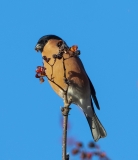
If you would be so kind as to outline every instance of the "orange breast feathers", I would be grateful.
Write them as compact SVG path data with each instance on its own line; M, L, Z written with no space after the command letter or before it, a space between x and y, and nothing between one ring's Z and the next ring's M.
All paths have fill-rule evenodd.
M63 95L63 90L66 91L68 87L67 83L65 82L65 78L67 78L67 79L70 84L70 85L74 85L75 87L82 88L82 89L86 87L88 83L88 79L84 69L80 60L78 57L73 57L67 58L69 57L68 54L64 54L62 59L57 59L53 58L53 54L57 54L59 52L59 48L55 45L54 44L52 48L52 44L47 44L44 48L44 49L42 53L43 58L45 56L50 59L49 60L48 64L44 59L44 66L46 69L45 71L47 76L50 80L49 82L53 89L58 95L62 97ZM55 82L56 83L51 82L51 80ZM63 61L64 58L64 63ZM56 39L55 41L57 41ZM52 42L53 44L53 41ZM59 85L56 85L57 84Z

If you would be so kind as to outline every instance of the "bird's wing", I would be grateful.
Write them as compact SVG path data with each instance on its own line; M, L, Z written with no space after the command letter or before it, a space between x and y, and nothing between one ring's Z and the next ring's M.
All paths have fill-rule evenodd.
M98 110L99 109L100 111L100 107L97 99L95 90L93 85L89 77L88 76L87 74L88 80L89 78L89 80L91 92L92 97L95 104Z
M93 85L89 77L86 72L83 64L80 58L78 57L80 61L85 72L88 78L90 85L91 95L94 102L98 110L100 110L100 107L97 99L95 90Z

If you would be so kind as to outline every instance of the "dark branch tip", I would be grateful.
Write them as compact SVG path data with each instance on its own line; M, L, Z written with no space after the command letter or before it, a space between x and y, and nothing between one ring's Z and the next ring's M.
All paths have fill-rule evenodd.
M55 58L59 57L55 54L53 54L53 58L57 59Z

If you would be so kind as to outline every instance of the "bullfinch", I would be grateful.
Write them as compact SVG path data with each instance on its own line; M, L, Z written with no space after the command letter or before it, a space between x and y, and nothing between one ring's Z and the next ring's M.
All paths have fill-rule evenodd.
M74 49L68 49L69 48L65 41L61 38L55 35L47 35L42 37L38 40L38 41L35 47L35 51L40 51L44 60L43 61L44 66L46 75L51 86L56 93L62 98L64 97L64 91L67 91L67 98L71 97L72 98L72 102L81 108L88 122L94 141L98 141L100 138L104 138L107 134L103 126L97 116L94 109L93 103L94 103L98 110L100 107L97 99L95 90L93 85L85 70L85 69L78 55L72 56L74 51L72 50ZM63 54L61 51L59 55L60 48L64 43L64 48L68 48L67 49L67 53ZM65 66L63 67L63 63L62 59L64 58L64 64ZM65 67L66 71L63 69ZM66 78L65 75L65 71L66 73ZM67 82L64 81L66 80Z

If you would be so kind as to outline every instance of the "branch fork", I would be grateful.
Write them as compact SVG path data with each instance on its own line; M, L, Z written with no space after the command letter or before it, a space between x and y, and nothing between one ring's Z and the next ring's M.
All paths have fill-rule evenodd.
M63 115L64 116L68 116L69 115L69 111L72 109L68 106L70 106L72 102L72 97L69 98L69 100L67 100L67 95L64 95L64 99L63 97L64 101L64 107L61 107L61 111Z

